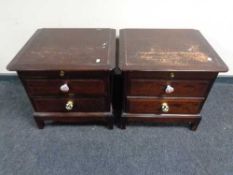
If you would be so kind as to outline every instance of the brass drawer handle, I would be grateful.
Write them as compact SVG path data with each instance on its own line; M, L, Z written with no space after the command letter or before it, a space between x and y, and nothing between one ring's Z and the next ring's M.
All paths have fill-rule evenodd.
M69 100L66 104L65 108L66 108L67 111L71 111L73 109L74 105L73 101L71 100Z
M64 84L60 86L60 90L63 92L68 92L69 91L69 87L67 83Z
M165 93L169 94L173 92L174 92L174 87L170 86L172 85L167 85L165 89Z
M164 104L163 102L161 108L163 112L169 112L169 108L168 104L164 102Z

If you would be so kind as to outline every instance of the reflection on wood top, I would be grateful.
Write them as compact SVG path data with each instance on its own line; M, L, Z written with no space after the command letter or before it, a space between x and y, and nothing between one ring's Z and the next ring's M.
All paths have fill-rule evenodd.
M131 70L166 71L203 71L220 72L224 72L228 70L227 66L225 64L201 34L199 31L190 29L122 29L120 32L120 58L119 65L120 69L125 70Z
M111 29L38 29L32 37L15 57L12 61L8 66L8 70L18 71L23 70L90 70L112 70L115 66L115 30Z

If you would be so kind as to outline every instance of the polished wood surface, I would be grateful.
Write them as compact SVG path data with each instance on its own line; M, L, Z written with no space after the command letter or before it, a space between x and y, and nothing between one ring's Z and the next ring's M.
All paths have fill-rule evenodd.
M115 65L115 30L111 29L39 29L9 64L7 68L14 71L16 70L23 84L35 111L33 115L37 124L38 128L43 129L46 120L65 122L99 122L106 123L109 128L113 128L113 113L111 108L112 104L112 84Z
M167 80L206 80L211 81L217 77L218 72L183 72L181 71L177 72L169 71L171 72L163 71L148 71L145 67L145 71L123 71L123 73L126 78L126 75L128 79L134 78L149 79L147 78L162 80L166 79Z
M34 71L49 70L47 71L56 70L111 70L115 68L115 30L111 29L64 29L38 29L32 37L15 57L7 67L8 70L15 71Z
M108 104L106 99L102 97L97 98L88 98L84 97L74 98L69 98L41 97L36 97L32 99L32 100L35 106L35 111L42 112L105 112L110 111L110 104ZM73 105L73 109L68 111L66 108L66 104L69 100L73 101L74 107Z
M70 112L65 115L61 112L34 112L33 115L36 121L37 125L39 129L43 129L45 124L44 121L49 120L51 120L55 122L70 123L77 123L77 122L81 124L85 123L86 124L105 124L107 121L107 126L109 129L113 129L113 123L114 121L112 115L112 110L109 112Z
M206 94L209 86L209 82L208 81L204 81L192 80L194 81L186 80L165 80L145 79L130 79L127 88L127 94L129 95L136 96L151 96L166 97L170 97L174 96L179 97L204 97ZM168 93L166 93L166 89L168 85L174 88L174 92Z
M150 113L155 114L162 114L166 113L173 114L196 114L200 113L200 109L201 109L204 98L167 98L141 97L127 97L126 106L125 112L132 113L142 113L146 114ZM169 107L169 111L167 112L163 112L162 109L162 104L166 102Z
M119 66L121 70L143 70L158 71L183 71L226 72L228 69L226 65L198 30L186 29L121 29L120 32L120 55Z
M90 95L106 95L108 94L106 81L103 79L61 79L63 80L57 79L52 80L48 79L26 79L28 80L24 80L27 88L28 90L29 95L33 96L48 95L54 95L61 96L66 95L68 96L74 94L77 96ZM68 92L64 92L60 90L60 87L65 84L69 87L69 91Z
M201 116L198 114L193 115L191 114L187 114L183 115L179 114L159 114L161 115L153 114L136 114L124 113L123 112L121 120L124 121L120 123L120 127L123 129L125 129L127 124L133 123L138 124L147 123L152 124L163 125L165 124L169 126L170 125L175 125L173 124L182 125L187 125L189 126L191 130L195 131L197 128L201 120Z
M44 113L51 113L49 120L56 121L71 122L70 118L66 120L66 116L70 113L76 113L76 115L72 117L72 122L78 122L78 123L83 121L87 122L92 123L96 121L101 121L107 124L108 128L113 129L113 117L112 110L110 109L112 101L112 71L65 71L64 75L61 76L60 71L19 71L18 74L23 84L31 102L36 112L37 116L34 115L35 120L37 123L38 128L42 129L44 126L44 121L47 119L43 117L42 118L37 114ZM60 87L63 83L67 83L69 87L69 92L61 92ZM69 100L73 101L74 105L73 109L68 111L66 108L66 104ZM63 118L59 118L57 121L56 115L53 115L53 113L58 113L63 114ZM91 113L98 113L98 112L103 114L95 116L89 114ZM87 117L87 119L83 119L83 117ZM96 119L98 116L100 119Z
M78 74L77 71L70 71L58 70L56 71L19 71L17 72L19 76L25 79L27 78L28 79L32 78L35 79L81 79L85 78L86 79L99 78L103 78L107 76L110 72L111 71L106 71L96 70L88 71L82 70L84 71L78 71Z
M119 54L119 69L121 70L123 79L122 81L123 93L121 127L125 128L128 123L138 122L142 123L147 122L151 123L184 124L189 124L192 130L196 130L201 118L200 114L202 107L219 72L224 72L229 69L199 31L190 29L123 29L120 31ZM166 89L168 85L173 88L173 92L167 93Z

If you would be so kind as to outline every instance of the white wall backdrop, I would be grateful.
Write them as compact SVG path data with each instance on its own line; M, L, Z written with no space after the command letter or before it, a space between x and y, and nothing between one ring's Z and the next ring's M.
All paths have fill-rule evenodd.
M233 75L233 1L229 0L137 0L63 0L0 0L0 73L8 73L5 67L35 31L37 28L62 27L70 27L74 28L79 27L106 27L119 29L124 28L195 28L200 30L227 64L231 70L226 75Z

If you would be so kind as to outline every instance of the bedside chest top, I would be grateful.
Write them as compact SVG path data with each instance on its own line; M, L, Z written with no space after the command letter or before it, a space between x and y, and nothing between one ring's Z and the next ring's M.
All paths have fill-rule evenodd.
M10 63L7 68L8 70L15 71L32 71L55 70L69 70L73 71L78 70L110 70L114 69L115 65L115 29L86 29L38 29L35 33Z
M158 71L195 71L222 72L226 72L228 69L225 64L199 31L191 29L121 29L120 32L120 55L119 66L121 70Z

